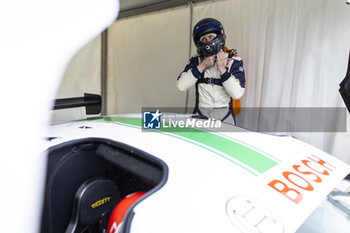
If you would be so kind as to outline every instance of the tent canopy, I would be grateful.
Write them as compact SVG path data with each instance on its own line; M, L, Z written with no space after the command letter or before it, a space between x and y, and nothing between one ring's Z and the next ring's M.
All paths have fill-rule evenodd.
M191 3L189 2L195 3L207 1L209 0L135 0L131 1L125 0L120 0L120 12L118 18L118 19L137 15L165 9L184 5Z

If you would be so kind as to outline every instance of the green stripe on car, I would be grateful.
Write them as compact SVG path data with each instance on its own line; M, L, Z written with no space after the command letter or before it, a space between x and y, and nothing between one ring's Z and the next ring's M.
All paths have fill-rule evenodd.
M155 132L159 131L171 136L175 136L178 138L200 145L204 148L221 155L223 154L226 155L229 160L239 165L255 175L260 174L268 170L278 164L278 162L268 157L262 153L225 137L210 132L192 128L181 128L181 130L174 130L170 128L161 128L153 131ZM124 125L129 126L136 127L141 129L143 125L142 119L137 118L119 117L106 117L102 118L95 118L91 120L102 120L107 122L120 123Z

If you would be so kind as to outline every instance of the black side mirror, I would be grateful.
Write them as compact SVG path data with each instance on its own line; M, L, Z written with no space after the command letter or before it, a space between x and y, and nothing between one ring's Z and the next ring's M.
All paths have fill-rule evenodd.
M64 109L80 107L85 107L86 113L88 115L94 114L98 114L101 112L102 100L101 96L96 94L84 93L84 97L76 97L72 98L56 99L55 102L53 111L54 110Z
M349 112L350 114L350 53L349 56L348 67L346 75L342 82L340 83L340 87L339 91L342 97Z

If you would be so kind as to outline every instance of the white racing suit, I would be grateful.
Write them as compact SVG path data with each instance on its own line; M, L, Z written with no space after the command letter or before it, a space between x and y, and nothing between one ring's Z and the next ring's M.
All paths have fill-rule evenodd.
M197 56L191 58L189 64L187 64L183 72L179 76L176 82L177 88L181 91L186 91L195 84L196 90L196 100L194 114L198 114L207 118L214 118L214 119L233 123L235 118L232 105L232 98L236 100L241 98L245 90L245 77L242 59L226 52L226 59L225 66L227 71L221 76L216 64L202 72L201 74L197 68L201 58Z

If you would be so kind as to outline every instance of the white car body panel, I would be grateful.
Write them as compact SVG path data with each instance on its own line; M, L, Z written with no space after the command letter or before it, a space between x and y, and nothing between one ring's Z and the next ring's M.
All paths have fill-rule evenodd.
M2 82L0 86L0 96L3 110L0 120L2 151L0 161L3 166L0 170L1 184L4 189L0 194L3 212L2 216L3 224L2 231L7 233L23 231L28 232L38 232L40 227L41 210L45 178L46 156L40 153L46 148L41 138L45 135L50 119L51 111L56 92L67 65L72 57L83 45L103 31L106 27L114 21L119 11L119 1L113 0L102 1L96 0L65 0L57 1L35 0L16 0L12 1L0 1L0 17L4 34L1 40L1 56L0 60L3 65L0 71Z
M130 229L130 233L182 232L295 232L327 195L350 171L350 167L337 159L320 150L291 137L281 137L251 132L228 132L224 133L204 132L204 138L208 137L220 143L219 146L204 144L195 132L192 136L186 136L182 133L168 132L144 132L136 123L126 123L121 116L84 121L79 121L53 125L51 129L50 137L58 137L50 142L50 146L74 139L94 137L105 138L124 143L144 151L164 161L169 167L168 179L164 186L159 190L140 202L134 209L135 214ZM252 153L259 158L264 158L268 163L275 164L267 168L259 167L258 161L247 161L235 155L227 155L236 148L243 153ZM299 203L295 203L296 192L292 191L286 196L268 184L274 180L282 181L289 188L297 191L302 198ZM248 211L248 203L254 203L254 211ZM290 172L288 176L289 181L283 176L283 172ZM316 162L320 160L327 162L323 166ZM282 190L282 184L274 186ZM226 145L231 148L225 152ZM292 165L299 165L296 170ZM322 174L326 170L328 175ZM316 182L318 176L321 180Z

